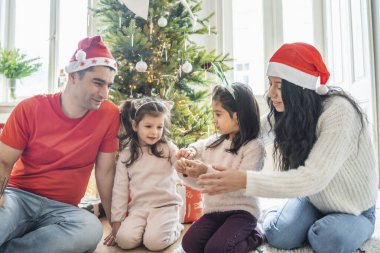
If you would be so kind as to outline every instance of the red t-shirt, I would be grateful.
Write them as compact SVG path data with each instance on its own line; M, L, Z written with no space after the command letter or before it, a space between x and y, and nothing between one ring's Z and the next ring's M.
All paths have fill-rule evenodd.
M45 95L38 95L20 102L12 112L0 136L0 141L13 148L24 151L21 156L14 165L9 183L10 187L18 188L51 199L74 205L78 204L84 195L91 172L97 157L98 152L114 152L118 150L118 140L117 136L120 122L118 109L114 104L107 100L103 102L98 110L90 110L83 118L71 119L64 115L60 103L60 93Z

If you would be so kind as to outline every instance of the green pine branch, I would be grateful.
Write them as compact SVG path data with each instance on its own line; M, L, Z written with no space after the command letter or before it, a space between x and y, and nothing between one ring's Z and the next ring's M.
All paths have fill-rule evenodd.
M110 94L110 97L116 104L125 99L138 98L144 96L157 96L161 98L174 101L174 107L172 111L172 137L176 144L182 147L210 134L211 117L210 108L210 91L216 82L211 63L219 63L223 71L231 70L227 63L232 59L227 55L217 54L215 50L207 51L205 47L199 45L191 39L192 35L211 36L216 33L215 27L210 26L210 21L214 14L212 13L203 18L199 16L202 6L202 0L192 0L188 1L193 14L196 18L196 27L188 11L179 1L159 0L150 0L148 21L136 16L123 4L118 0L101 0L98 7L92 11L100 21L99 33L104 37L119 65L119 70ZM136 65L142 59L148 66L146 72L136 72ZM189 62L192 66L192 72L186 73L180 69L185 62ZM158 20L161 16L167 19L167 25L163 27L158 27Z

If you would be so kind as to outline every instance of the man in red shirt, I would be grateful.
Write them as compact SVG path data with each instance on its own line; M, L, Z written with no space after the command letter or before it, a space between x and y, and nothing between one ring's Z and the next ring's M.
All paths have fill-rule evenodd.
M107 99L109 91L117 71L117 65L110 52L99 36L82 39L66 70L69 75L66 89L61 93L34 96L19 103L12 112L0 136L0 252L33 252L66 253L91 252L95 249L102 236L102 225L95 216L77 206L84 194L91 172L95 164L95 174L100 197L108 217L110 217L110 204L114 173L115 153L118 149L119 112L117 107Z

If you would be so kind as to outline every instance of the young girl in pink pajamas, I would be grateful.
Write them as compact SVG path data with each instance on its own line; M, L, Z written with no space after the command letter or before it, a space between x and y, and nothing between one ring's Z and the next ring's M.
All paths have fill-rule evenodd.
M230 86L216 86L213 91L212 102L212 107L214 115L213 122L219 134L197 142L190 145L188 149L181 149L176 156L181 159L176 163L176 168L184 182L194 188L199 188L196 182L198 176L202 174L211 173L215 171L210 165L223 165L237 171L245 171L249 170L256 171L261 170L263 166L265 153L264 146L259 136L260 130L259 108L251 89L246 85L239 83L235 83ZM204 215L189 228L182 241L182 247L188 253L210 253L223 252L246 253L258 247L263 242L263 235L255 228L260 214L258 198L244 195L244 190L239 190L234 192L212 196L204 194ZM185 158L194 158L208 165L199 170L194 166L189 166L190 161Z
M121 138L122 150L119 155L116 171L112 196L112 207L111 212L112 232L105 240L105 244L112 246L117 245L124 249L131 249L143 245L150 250L159 251L173 244L179 237L183 227L179 220L179 211L182 201L176 190L176 172L173 166L176 160L175 156L178 149L174 144L167 139L169 120L169 112L166 103L148 98L144 98L126 102L121 109L122 122L126 133Z

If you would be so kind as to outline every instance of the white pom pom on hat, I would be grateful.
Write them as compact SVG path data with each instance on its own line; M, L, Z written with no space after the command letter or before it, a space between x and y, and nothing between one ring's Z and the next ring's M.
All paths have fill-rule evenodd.
M325 95L327 94L329 90L327 86L328 85L323 84L325 85L320 85L316 88L316 92L320 95Z
M79 41L77 49L71 58L69 64L65 68L67 73L71 73L86 69L93 66L107 66L112 68L117 72L117 64L115 60L110 51L104 43L99 35L92 37L88 37Z
M328 93L328 88L326 84L329 78L330 74L324 63L321 55L315 47L306 43L296 42L298 43L291 43L282 45L274 54L269 61L267 72L267 76L272 76L284 79L298 86L316 91L319 95L324 95ZM318 79L320 80L320 84L317 88L316 86Z
M75 55L76 60L79 61L84 61L86 58L86 52L84 52L84 51L80 49L80 50L77 51Z

